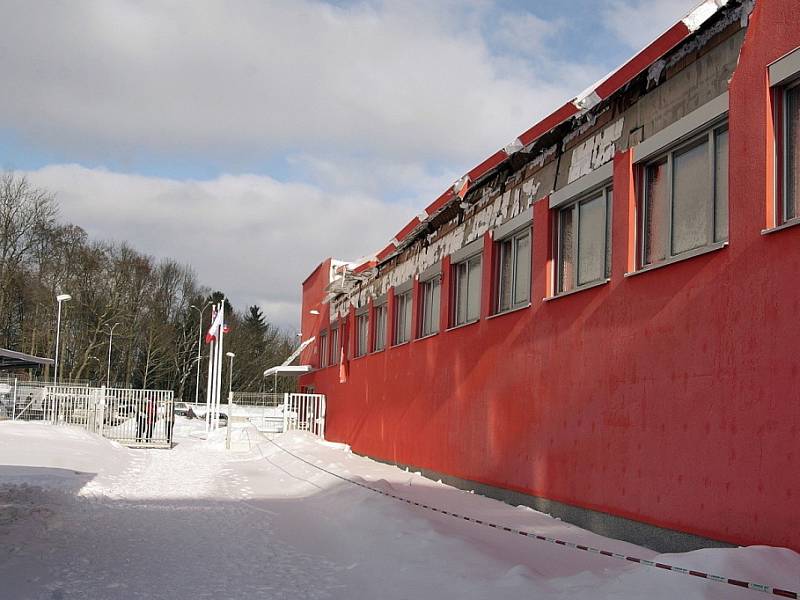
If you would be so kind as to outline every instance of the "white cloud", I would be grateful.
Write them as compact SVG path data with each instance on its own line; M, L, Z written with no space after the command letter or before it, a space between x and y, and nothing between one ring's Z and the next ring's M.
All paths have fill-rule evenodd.
M81 225L96 239L127 240L139 250L160 257L171 257L194 266L203 284L225 291L236 306L259 303L270 319L284 326L295 326L299 318L300 283L326 255L349 260L381 247L417 211L416 207L399 203L383 203L367 195L325 193L315 186L297 183L282 183L265 176L224 176L208 181L181 181L116 173L73 165L54 165L27 173L34 183L55 192L64 220Z
M69 3L11 3L0 22L0 42L6 86L0 98L0 127L11 128L44 145L65 150L78 159L110 156L124 161L171 154L235 161L317 148L376 153L404 161L430 158L474 161L505 144L600 73L587 74L588 81L572 82L561 76L554 79L524 69L509 71L500 57L493 56L478 26L479 17L495 7L480 3L448 11L448 4L417 2L360 2L338 7L311 0L175 3L106 0ZM515 50L537 46L548 24L534 16L519 16L505 33Z
M608 0L602 11L602 17L606 27L614 33L635 52L642 49L686 15L694 7L699 4L701 0Z

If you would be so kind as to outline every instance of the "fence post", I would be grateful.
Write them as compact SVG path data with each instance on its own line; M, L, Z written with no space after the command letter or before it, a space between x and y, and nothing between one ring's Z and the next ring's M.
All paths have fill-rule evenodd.
M283 420L283 433L286 433L288 429L288 421L289 399L289 394L284 392L284 397Z
M319 417L320 419L320 438L324 440L325 438L325 432L326 410L326 397L323 395L321 395L319 401L321 408Z
M231 432L233 419L232 408L232 402L233 392L231 391L228 395L228 417L227 421L226 442L226 449L230 450L231 444Z
M100 415L98 427L100 436L104 436L105 416L106 390L106 386L102 384L100 390L99 407L99 411Z
M18 393L18 388L17 383L19 379L15 378L14 385L14 392L12 402L12 421L16 420L16 408Z

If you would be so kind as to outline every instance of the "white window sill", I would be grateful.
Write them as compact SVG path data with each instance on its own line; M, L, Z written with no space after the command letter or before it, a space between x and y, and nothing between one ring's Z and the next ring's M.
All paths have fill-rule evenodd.
M371 355L372 355L380 353L385 351L386 347L384 347L373 351L368 354Z
M407 345L410 343L410 340L408 340L398 343L392 345L391 348L396 348Z
M608 284L611 280L607 278L583 285L567 291L556 294L552 296L546 297L542 301L548 302L585 291L586 290L594 288Z
M487 317L487 320L493 319L514 313L530 308L532 306L530 302L529 303L514 308L503 310L505 311L498 312Z
M635 276L677 263L720 250L728 246L728 241L719 242L690 251L681 254L659 262L641 268L631 272L625 273L625 277Z
M767 235L791 228L795 226L800 225L800 217L796 217L786 221L781 224L771 228L763 229L761 232L762 235Z
M418 337L413 340L414 342L418 342L429 339L436 336L440 332L436 331L429 334L423 335L425 336Z
M465 323L453 326L445 330L445 331L449 332L452 331L473 325L479 322L481 320L479 319L474 319L476 320L469 321Z

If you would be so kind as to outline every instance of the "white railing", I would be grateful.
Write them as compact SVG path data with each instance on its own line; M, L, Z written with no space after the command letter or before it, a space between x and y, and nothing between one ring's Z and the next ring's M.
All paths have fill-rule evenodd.
M323 439L325 432L325 424L326 402L324 395L317 394L286 393L284 397L283 422L283 431L286 432L294 430L307 431Z
M75 425L126 445L154 447L171 447L174 422L174 409L173 392L169 390L152 390L74 386L31 386L28 390L20 381L12 399L11 419L37 421L55 425Z

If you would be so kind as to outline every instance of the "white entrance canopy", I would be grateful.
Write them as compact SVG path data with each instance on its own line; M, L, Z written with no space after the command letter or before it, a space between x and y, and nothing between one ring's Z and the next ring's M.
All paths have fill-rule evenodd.
M264 377L281 375L290 376L298 376L311 371L311 365L297 365L293 366L287 365L281 365L267 369L264 373Z

